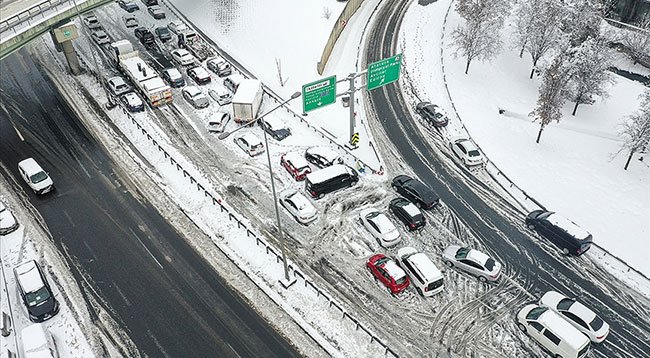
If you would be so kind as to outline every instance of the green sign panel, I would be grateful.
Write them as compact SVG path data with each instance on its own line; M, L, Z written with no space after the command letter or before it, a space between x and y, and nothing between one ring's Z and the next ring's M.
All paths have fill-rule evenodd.
M310 83L302 86L303 111L306 112L334 103L336 100L336 76L332 76L327 78Z
M63 34L66 38L71 37L72 33L70 30L65 30L64 29Z
M367 71L367 90L372 90L396 81L399 79L402 57L400 53L392 57L380 60L369 65Z

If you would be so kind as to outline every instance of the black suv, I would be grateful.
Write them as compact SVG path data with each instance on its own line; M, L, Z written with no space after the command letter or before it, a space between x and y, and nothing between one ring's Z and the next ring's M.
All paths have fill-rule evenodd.
M413 231L418 229L424 227L426 223L426 219L420 210L411 202L403 198L396 198L390 201L389 208L391 212L393 212L402 223L404 223L409 231Z
M439 198L434 191L422 183L406 175L399 175L394 178L391 185L393 189L397 191L401 195L408 199L412 202L416 204L421 208L427 210L432 208L439 204Z
M59 312L59 304L54 295L40 267L36 261L32 260L22 263L14 268L14 274L16 279L18 291L23 302L27 309L30 321L39 323L49 319Z
M581 255L589 249L593 241L592 235L570 220L556 213L542 210L535 210L528 214L525 220L525 224L529 229L537 231L540 235L546 238L558 246L565 255L572 254L577 256Z
M440 108L436 105L426 101L424 102L420 102L416 107L416 111L426 122L435 127L445 127L448 123L448 118Z
M138 38L143 45L147 46L151 45L155 43L155 38L154 34L144 27L139 27L134 30L135 37Z

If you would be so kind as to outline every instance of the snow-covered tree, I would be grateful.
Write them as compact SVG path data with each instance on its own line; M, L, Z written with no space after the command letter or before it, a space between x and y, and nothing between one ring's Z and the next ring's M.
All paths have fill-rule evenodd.
M576 48L572 49L568 51L565 66L570 74L570 81L565 92L564 92L568 99L575 102L575 104L572 114L574 116L580 104L593 104L595 101L594 97L598 96L606 99L609 95L607 91L609 85L614 83L614 79L609 70L615 53L607 45L606 41L602 38L589 38Z
M564 54L560 54L554 59L549 67L544 71L542 83L539 90L539 95L535 109L528 115L540 122L540 127L536 141L539 144L542 132L548 124L554 121L559 122L562 116L561 111L565 101L564 93L570 74L568 70L564 65L565 58Z
M626 121L622 124L619 134L625 138L620 150L627 150L629 154L624 168L626 171L628 167L633 155L638 152L649 147L650 145L650 89L646 89L641 95L642 100L641 105L638 111L628 117Z
M631 57L635 64L642 60L650 58L650 18L643 24L645 27L645 32L643 27L638 30L627 30L622 40L623 45L627 48L629 56Z
M503 20L507 11L507 3L503 0L459 0L456 4L456 9L465 20L465 24L458 27L452 32L453 45L456 49L455 56L463 56L466 60L466 67L465 72L467 75L470 64L474 59L487 60L492 58L500 51L502 43L500 37L500 32L503 25Z
M562 29L569 37L569 42L571 46L576 47L586 40L590 37L598 37L600 30L600 26L602 19L600 4L595 0L562 0L564 5L565 13L563 21Z
M529 77L532 79L535 69L540 58L553 48L558 46L563 43L564 35L560 28L561 23L565 13L564 4L559 0L519 0L514 9L516 44L521 47L520 58L525 50L529 53L533 62L533 66Z

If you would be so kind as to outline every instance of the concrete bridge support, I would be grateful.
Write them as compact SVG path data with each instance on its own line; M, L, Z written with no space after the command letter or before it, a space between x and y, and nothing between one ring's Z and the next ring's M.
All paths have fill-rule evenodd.
M68 23L52 30L50 32L52 39L58 51L63 51L69 67L70 71L73 75L79 75L81 71L79 60L73 45L72 40L78 38L78 33L74 23Z

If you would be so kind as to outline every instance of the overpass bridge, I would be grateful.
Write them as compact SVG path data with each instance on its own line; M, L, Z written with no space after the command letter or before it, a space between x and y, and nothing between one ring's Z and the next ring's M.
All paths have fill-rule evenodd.
M11 0L3 1L0 7L0 60L4 58L34 39L68 22L79 13L83 13L111 2L114 0Z

